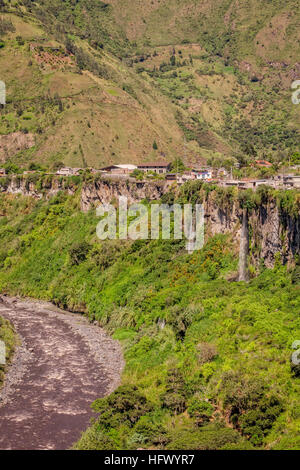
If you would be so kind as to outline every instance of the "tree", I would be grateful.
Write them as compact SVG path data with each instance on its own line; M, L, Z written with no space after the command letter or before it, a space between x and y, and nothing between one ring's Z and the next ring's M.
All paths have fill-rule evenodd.
M59 170L64 167L64 163L62 161L58 161L54 163L52 167L52 170L55 172Z
M84 241L79 243L74 244L69 253L70 255L71 264L74 265L78 265L86 260L89 251L91 247L87 242Z
M186 169L186 167L182 160L180 158L176 158L171 164L171 171L178 173L181 173L185 171Z

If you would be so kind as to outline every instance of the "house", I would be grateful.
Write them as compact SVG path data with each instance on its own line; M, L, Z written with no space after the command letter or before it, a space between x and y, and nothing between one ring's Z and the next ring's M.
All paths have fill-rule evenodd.
M166 174L166 180L169 181L175 181L177 180L177 176L176 173L170 173Z
M196 174L191 171L186 171L182 174L182 178L185 180L195 180L196 178Z
M255 162L255 166L259 167L260 168L270 168L272 167L272 163L269 162L264 160L256 160Z
M283 176L283 183L284 187L296 188L300 188L300 175L286 175L288 176Z
M25 170L24 172L23 170L23 175L35 174L38 172L35 170Z
M62 176L69 176L78 175L80 169L76 168L65 167L58 170L56 174Z
M242 182L238 180L224 180L226 181L222 181L221 185L224 187L234 186L235 187L240 187L244 185L245 187L246 183L247 182Z
M196 178L196 174L192 172L186 171L181 175L177 175L177 180L178 184L183 184L188 181L195 180Z
M220 178L225 178L229 176L229 175L228 171L224 168L221 168L217 170L217 177Z
M151 163L147 163L138 165L138 169L147 173L147 172L151 172L159 174L167 174L170 169L170 163L158 162L155 162Z
M111 165L107 167L101 169L101 171L103 171L107 173L123 175L130 174L136 169L139 168L135 165L131 164L120 164L118 165Z
M6 176L6 169L2 168L0 168L0 176Z
M262 185L270 185L270 180L264 179L260 179L262 180L244 180L242 181L243 185L245 182L245 187L247 188L254 189Z
M105 171L98 169L92 168L88 168L89 171L93 174L105 173L103 172ZM81 170L83 169L79 169L79 171Z
M192 172L195 176L197 180L211 180L213 177L213 170L210 168L204 168L202 169L193 169Z

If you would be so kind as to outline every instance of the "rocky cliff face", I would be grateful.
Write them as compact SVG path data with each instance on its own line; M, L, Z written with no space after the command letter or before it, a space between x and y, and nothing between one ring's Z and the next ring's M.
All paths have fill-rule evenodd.
M71 186L66 186L64 181L58 178L54 178L50 180L45 180L42 184L38 184L34 177L31 180L30 175L28 177L18 176L2 178L0 180L0 192L4 192L10 194L20 194L24 196L35 197L33 198L40 199L44 197L49 198L56 194L60 191L66 191L70 194L74 194L76 189L76 188Z
M245 240L249 240L249 256L252 262L258 264L262 259L267 267L273 267L277 255L286 263L293 262L296 255L300 255L300 212L292 214L279 208L275 200L270 199L255 209L248 210L246 215L247 224L243 226L243 220L245 216L245 211L237 201L223 206L217 203L211 194L204 202L205 214L205 231L206 237L218 234L231 233L240 247L240 257L243 261L243 267L245 271L245 260L248 254ZM98 179L81 185L81 210L85 212L98 205L114 202L118 202L119 196L126 196L129 204L139 202L144 199L153 200L159 200L168 190L168 186L162 182L134 182L123 180L111 180ZM20 194L37 198L50 197L63 190L73 195L79 187L68 178L57 178L45 179L41 185L27 177L14 177L1 184L2 191L12 194Z
M267 267L273 267L275 262L276 256L280 256L284 263L289 263L294 261L296 255L300 255L300 213L292 215L286 211L280 210L275 201L271 200L266 203L262 204L256 209L249 210L247 216L248 222L243 232L243 209L236 203L223 209L209 199L205 201L206 235L212 235L223 233L232 233L237 242L243 242L247 236L250 244L249 256L255 264L262 259ZM240 256L244 255L240 251Z
M300 214L291 215L286 211L278 209L275 201L269 201L268 203L260 206L257 210L252 212L249 218L249 225L251 233L250 242L252 246L252 256L256 258L260 258L264 259L266 266L271 268L274 264L276 254L280 255L284 263L288 263L294 260L296 255L300 255Z
M138 203L144 199L153 200L159 200L167 190L167 185L162 182L130 182L126 180L110 180L100 179L87 183L83 183L81 191L81 210L85 212L100 204L105 204L113 202L117 202L120 196L124 196L128 198L128 204ZM36 181L33 174L25 176L17 176L9 178L2 178L2 185L0 179L0 191L12 194L21 194L25 196L30 196L39 199L43 197L51 197L61 191L66 191L71 195L75 193L79 186L69 178L57 177ZM31 180L30 176L33 176Z
M118 198L122 196L127 197L129 204L137 203L144 199L152 200L156 200L160 199L167 189L166 185L162 182L152 183L154 182L129 182L125 180L99 180L92 183L87 184L83 186L81 194L81 209L85 211L100 204L106 204L118 200Z

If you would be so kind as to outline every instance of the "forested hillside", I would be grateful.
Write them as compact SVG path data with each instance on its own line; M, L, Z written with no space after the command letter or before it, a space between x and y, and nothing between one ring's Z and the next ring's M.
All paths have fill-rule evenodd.
M49 300L63 308L85 313L92 321L96 321L120 341L124 349L126 364L121 387L107 398L97 401L93 406L99 414L98 420L83 436L76 449L134 449L141 448L186 449L299 449L299 393L300 381L298 368L291 363L292 344L300 335L299 310L299 260L289 267L282 266L278 256L274 270L267 270L261 262L258 275L247 284L235 282L238 262L238 246L231 235L220 235L208 240L203 250L188 255L183 241L98 241L95 231L98 221L93 210L86 214L79 212L79 192L74 197L62 192L48 201L3 194L0 199L1 214L0 227L1 250L0 257L0 292ZM177 201L199 200L199 186L182 188ZM291 194L290 208L297 208L297 194ZM171 192L164 201L175 197Z
M181 1L123 1L113 0L105 3L97 0L75 1L26 0L13 2L2 0L0 20L0 78L7 84L7 106L1 110L0 131L0 157L2 161L9 159L25 168L31 161L51 167L61 160L64 164L84 167L92 165L98 167L111 162L138 162L157 159L172 160L179 156L189 163L217 162L231 164L237 161L246 162L261 157L275 162L287 160L292 153L299 150L299 107L291 104L291 83L299 77L299 2L291 0L283 3L275 0L261 3L257 0Z

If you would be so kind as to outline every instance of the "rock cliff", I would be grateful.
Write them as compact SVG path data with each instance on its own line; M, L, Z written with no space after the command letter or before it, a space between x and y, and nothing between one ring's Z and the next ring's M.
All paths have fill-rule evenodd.
M253 263L258 264L262 260L267 267L273 267L277 256L281 258L284 263L290 263L295 260L295 256L300 255L300 212L289 213L288 209L282 209L274 198L270 197L254 208L247 210L247 223L243 224L244 209L238 200L234 200L226 205L218 203L211 192L204 201L205 215L205 231L206 237L221 233L232 233L237 242L243 244L244 248L240 247L240 257L243 261L245 270L245 259L250 257ZM2 192L13 194L20 194L37 198L50 197L61 191L67 191L70 195L80 190L80 202L81 210L85 212L102 203L117 203L119 196L127 196L129 205L143 200L159 200L168 190L168 185L163 182L135 182L127 180L119 180L94 178L90 181L81 183L71 178L54 177L48 175L42 180L35 180L35 175L1 178L0 185ZM246 253L248 243L244 241L249 239L249 252Z

